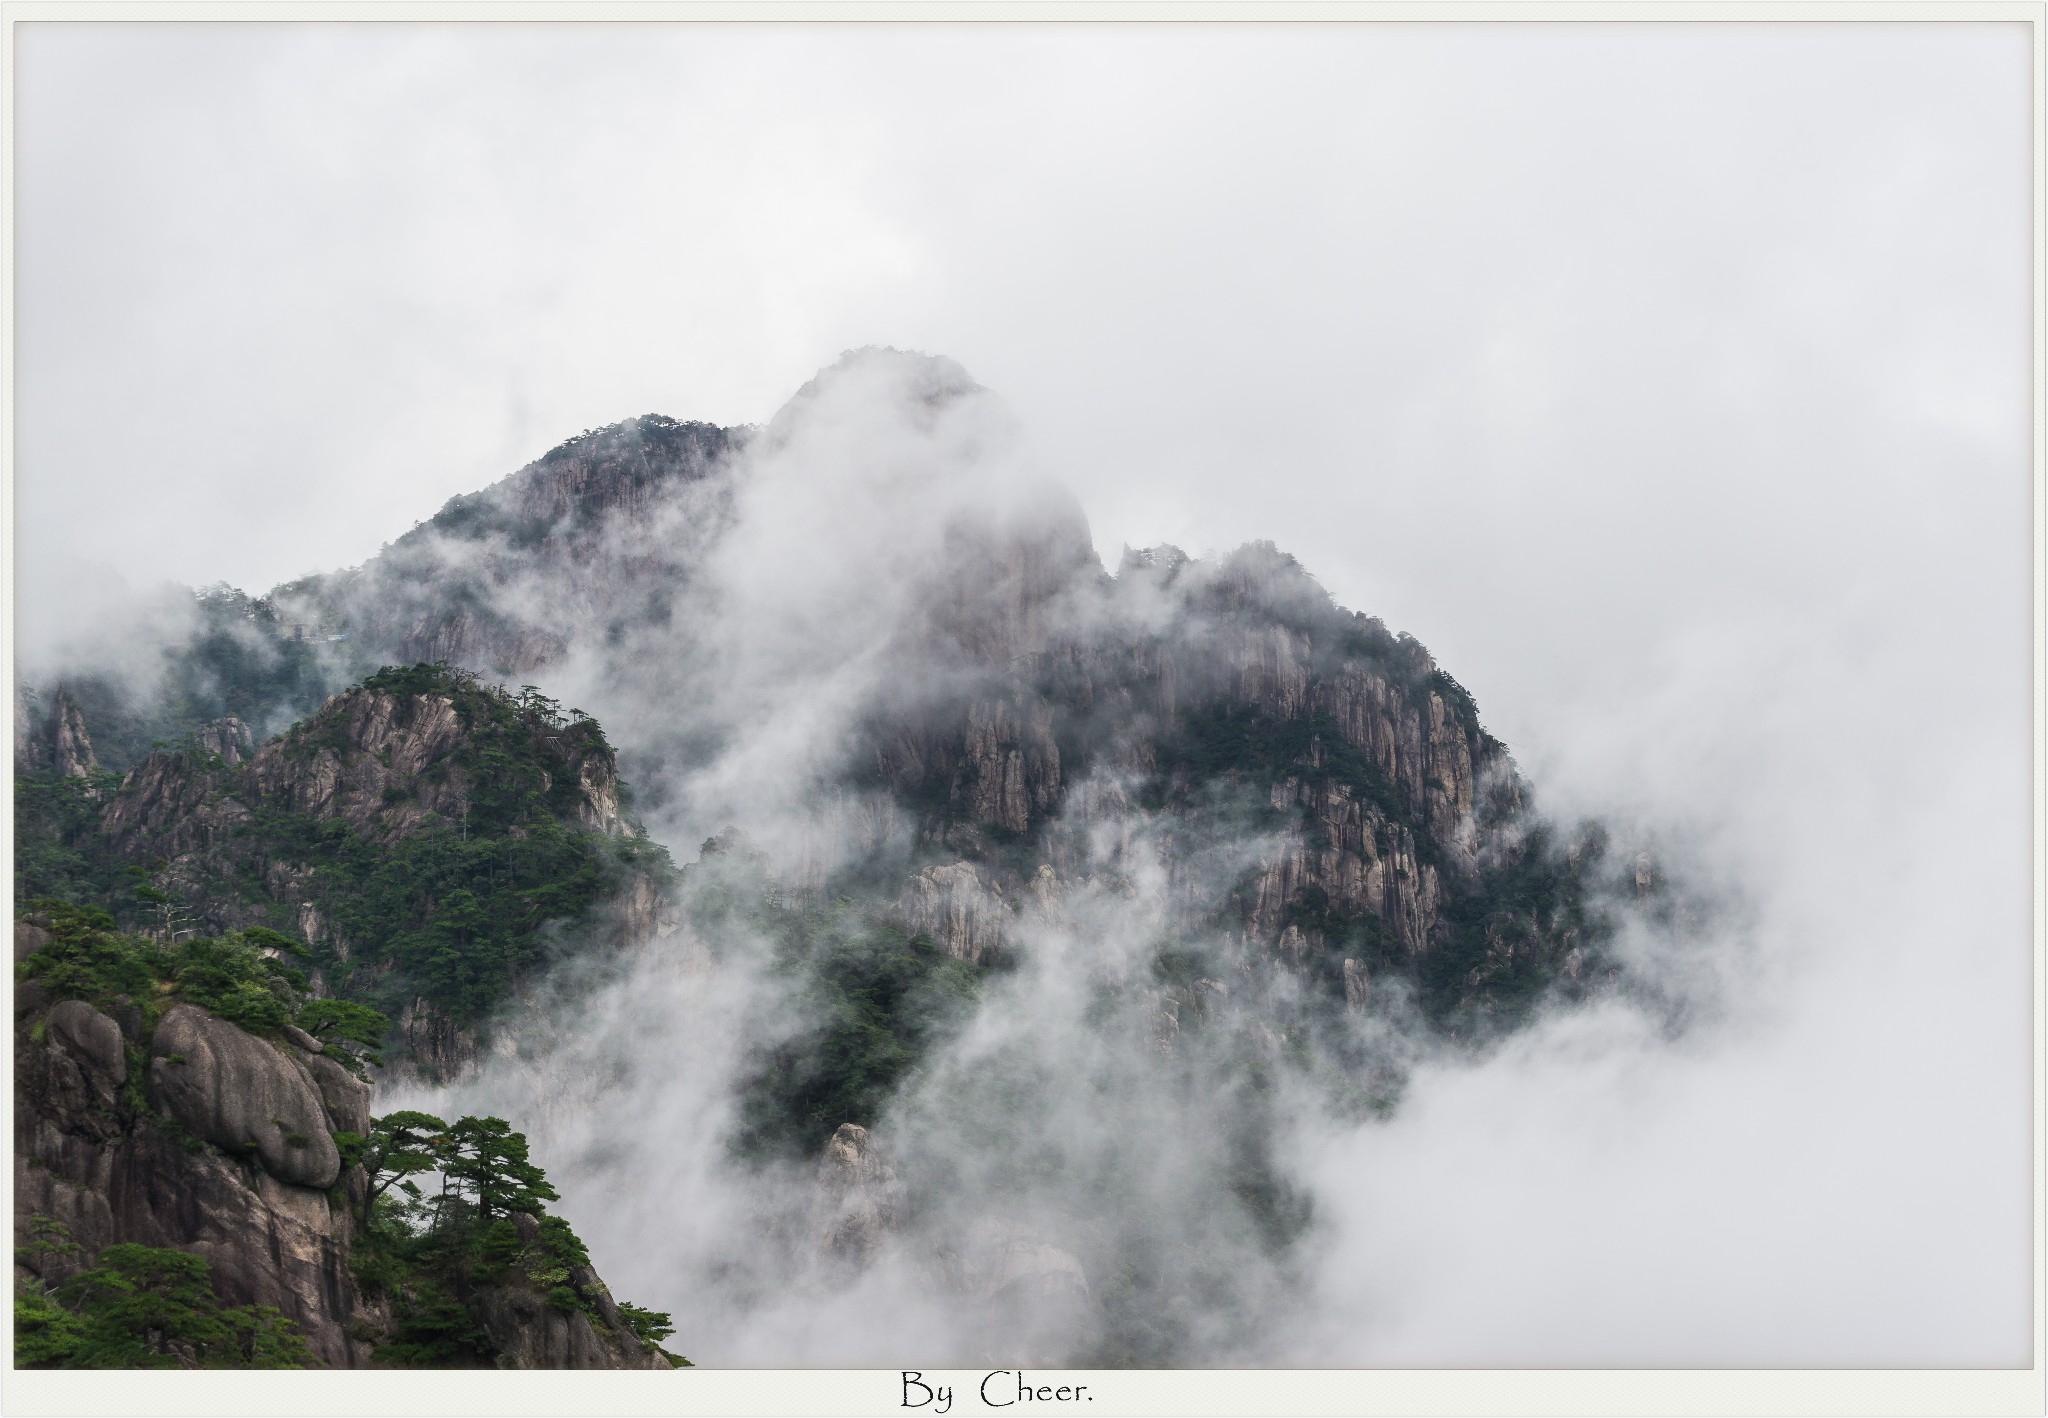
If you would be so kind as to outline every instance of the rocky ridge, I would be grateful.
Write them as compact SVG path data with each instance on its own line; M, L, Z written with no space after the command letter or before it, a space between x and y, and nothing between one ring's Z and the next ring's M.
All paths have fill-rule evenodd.
M497 677L525 676L566 656L578 628L662 619L703 543L720 528L729 511L728 465L751 432L648 415L574 437L488 489L458 497L359 569L280 586L270 596L289 618L345 628L355 646L387 663L448 662Z

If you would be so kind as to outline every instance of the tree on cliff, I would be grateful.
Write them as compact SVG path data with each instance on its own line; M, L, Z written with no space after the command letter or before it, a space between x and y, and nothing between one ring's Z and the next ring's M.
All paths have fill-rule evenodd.
M394 1185L416 1199L420 1193L410 1177L436 1171L441 1165L439 1145L449 1126L439 1118L416 1111L398 1111L374 1120L367 1138L344 1132L335 1136L345 1164L360 1164L367 1180L362 1215L366 1222L373 1214L377 1199Z
M17 1364L33 1368L305 1368L315 1362L293 1322L272 1308L261 1306L224 1307L212 1291L208 1261L182 1251L118 1243L104 1248L95 1266L76 1275L51 1294L23 1286L16 1296Z
M528 1161L528 1142L523 1134L512 1131L505 1119L465 1117L449 1128L442 1146L441 1170L449 1189L471 1197L483 1222L515 1212L540 1213L544 1202L560 1197L539 1167Z

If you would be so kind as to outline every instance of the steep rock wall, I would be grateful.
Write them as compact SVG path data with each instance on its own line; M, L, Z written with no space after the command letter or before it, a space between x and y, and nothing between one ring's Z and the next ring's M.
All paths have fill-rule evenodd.
M176 1006L150 1043L154 1061L141 1088L142 1040L126 1035L117 1021L75 1000L42 1010L17 1013L15 1055L15 1211L18 1242L28 1242L28 1220L39 1215L64 1223L83 1250L77 1258L44 1257L38 1278L57 1284L110 1244L125 1242L190 1251L209 1261L216 1290L226 1303L271 1305L297 1324L318 1361L333 1368L366 1366L372 1347L362 1336L383 1327L389 1318L362 1298L348 1264L353 1225L347 1195L360 1174L343 1177L331 1134L366 1113L367 1088L350 1080L364 1101L336 1117L289 1048L271 1044L188 1006ZM268 1115L282 1099L291 1130L307 1140L308 1164ZM165 1062L176 1043L192 1049L201 1037L217 1051L195 1054L182 1066ZM167 1077L171 1072L201 1077L202 1103Z

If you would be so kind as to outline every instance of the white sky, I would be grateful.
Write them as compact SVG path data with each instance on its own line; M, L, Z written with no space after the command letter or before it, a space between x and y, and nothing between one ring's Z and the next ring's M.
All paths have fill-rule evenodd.
M1469 689L1552 802L1686 826L1762 900L1771 972L1744 1039L1611 1088L1558 1062L1418 1090L1413 1145L1371 1177L1374 1206L1418 1204L1458 1178L1490 1225L1452 1260L1436 1253L1380 1353L1429 1362L1555 1354L1638 1359L1683 1332L1690 1360L2025 1362L2027 1284L2028 48L2021 25L1151 27L49 26L18 29L17 512L24 615L92 561L135 584L226 579L250 589L361 560L417 520L581 430L649 410L725 423L760 421L842 348L879 342L951 355L1015 405L1045 466L1082 497L1102 552L1169 539L1200 552L1263 536L1296 553L1342 601L1416 634ZM1574 1305L1549 1304L1557 1257L1531 1234L1575 1238Z

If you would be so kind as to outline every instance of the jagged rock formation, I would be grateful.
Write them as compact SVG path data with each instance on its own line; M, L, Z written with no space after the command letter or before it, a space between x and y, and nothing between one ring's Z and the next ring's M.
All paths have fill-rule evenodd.
M235 716L226 716L202 725L194 734L194 742L201 749L219 756L230 766L238 765L254 752L254 738L250 728Z
M1099 830L1145 817L1172 823L1191 847L1210 820L1258 830L1271 845L1219 901L1182 862L1183 927L1231 930L1250 955L1321 979L1338 998L1363 999L1363 977L1388 972L1428 978L1439 1008L1532 989L1583 939L1570 867L1551 849L1504 748L1481 728L1470 697L1414 641L1336 607L1295 562L1268 546L1250 546L1213 564L1195 563L1171 548L1128 554L1115 577L1073 571L1062 585L996 566L979 575L1030 587L1035 606L1002 601L1004 626L1037 626L1034 634L991 633L1006 658L953 667L938 692L907 706L899 694L870 713L852 779L877 785L913 816L926 859L900 893L897 918L967 961L996 959L1039 872L1070 882L1101 874ZM1067 527L1068 555L1022 550L1020 565L1078 567L1086 528ZM1504 887L1540 878L1536 909Z
M59 777L85 778L100 770L85 717L76 701L64 688L58 687L51 696L47 711L39 713L37 705L23 689L17 689L15 708L15 754L19 770L52 772Z
M1560 841L1462 687L1413 639L1338 606L1295 561L1267 543L1197 562L1171 546L1129 551L1106 571L1074 498L979 464L986 394L951 363L871 351L822 374L761 432L645 417L576 438L501 483L449 506L359 569L213 605L297 650L326 647L276 682L299 694L341 654L379 672L265 743L247 725L277 725L284 692L227 715L212 701L178 729L190 746L109 758L132 769L106 801L76 802L93 761L85 714L63 693L16 747L58 812L86 812L111 859L144 871L159 915L116 902L166 943L196 931L267 924L308 944L314 990L369 1001L393 1018L394 1063L432 1080L459 1077L480 1058L497 1011L569 949L660 940L687 914L706 951L763 946L795 986L772 1045L747 1062L735 1139L744 1155L816 1163L816 1204L774 1234L835 1265L867 1266L899 1239L910 1194L867 1132L999 973L1034 950L1104 951L1089 1026L1114 1030L1142 1072L1219 1066L1215 1122L1230 1135L1228 1208L1275 1248L1307 1226L1257 1156L1258 1105L1226 1096L1238 1076L1263 1078L1316 1048L1335 1058L1345 1107L1391 1107L1400 1061L1367 1056L1383 1023L1430 1022L1462 1039L1514 1023L1545 991L1589 988L1607 968L1596 885L1653 893L1660 875L1647 860L1614 874L1595 831ZM366 1115L311 1039L244 1042L230 1025L175 1010L112 1071L105 1013L57 1008L44 1031L76 1076L43 1059L38 1082L80 1118L143 1086L166 1122L262 1173L276 1206L347 1181L313 1123ZM916 1255L989 1329L1045 1354L1069 1353L1097 1310L1080 1252L1107 1297L1134 1283L1097 1237L1052 1223L953 1234ZM716 831L685 894L645 856L610 746L595 729L448 669L545 678L631 727L633 775L674 792L647 821ZM596 1300L593 1320L508 1290L479 1311L494 1346L523 1363L593 1363L617 1317ZM876 448L892 479L886 516L786 542L749 536L841 475L858 489ZM880 399L872 448L840 380ZM299 1241L313 1295L333 1237ZM1102 1352L1157 1357L1164 1342L1125 1334Z
M665 1371L671 1367L665 1358L640 1346L606 1285L589 1266L570 1267L568 1283L591 1303L595 1316L579 1311L566 1311L550 1303L548 1297L530 1286L502 1285L489 1288L477 1297L476 1307L482 1329L498 1352L499 1367L517 1369L637 1369ZM515 1213L513 1219L522 1243L532 1244L540 1232L537 1220L528 1213Z
M1575 872L1534 816L1506 750L1481 727L1473 701L1414 640L1337 607L1293 559L1264 544L1202 563L1169 546L1130 552L1106 575L1074 498L1047 485L962 501L928 549L898 568L914 581L882 657L889 666L846 754L840 787L878 825L909 823L915 849L894 895L896 919L965 961L1000 962L1039 868L1072 882L1099 875L1087 831L1138 812L1198 822L1228 797L1261 820L1273 847L1220 902L1185 873L1187 926L1234 930L1251 956L1309 974L1342 999L1347 958L1359 973L1422 976L1439 1012L1530 992L1589 942ZM989 396L951 362L870 350L849 356L803 389L763 432L646 417L577 438L487 491L456 501L359 571L275 593L279 604L313 604L387 659L441 657L482 670L536 672L580 655L631 683L707 557L733 529L740 491L811 436L809 419L836 430L842 388L900 401L909 441ZM687 627L672 652L693 654Z
M998 960L1004 948L1013 914L998 888L984 882L976 866L966 860L925 868L907 881L896 908L908 931L927 934L941 943L949 954L976 964Z
M358 687L332 698L316 717L263 747L240 774L227 775L182 750L155 750L123 779L102 820L105 833L120 855L131 860L158 859L177 865L187 857L219 847L259 807L345 822L372 841L389 842L413 834L431 820L459 823L467 816L477 770L462 760L470 729L448 695ZM552 788L555 775L576 785L576 815L587 827L613 836L634 835L620 814L615 757L580 723L542 736L552 768L543 789ZM239 760L218 754L230 768Z

